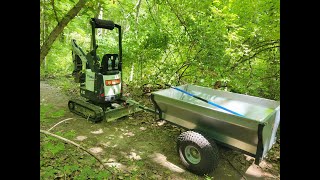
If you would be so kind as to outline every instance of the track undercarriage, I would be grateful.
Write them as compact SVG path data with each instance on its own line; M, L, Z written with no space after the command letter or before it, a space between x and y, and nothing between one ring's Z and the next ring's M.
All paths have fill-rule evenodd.
M131 101L121 100L121 99L115 102L106 104L95 104L89 100L85 100L77 98L73 98L69 100L68 105L69 110L74 113L83 117L93 122L99 122L105 119L108 123L109 122L122 117L142 110L139 108L136 104Z

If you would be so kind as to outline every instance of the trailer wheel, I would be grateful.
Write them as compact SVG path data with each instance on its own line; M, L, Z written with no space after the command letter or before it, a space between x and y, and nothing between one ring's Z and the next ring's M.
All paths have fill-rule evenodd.
M208 140L202 135L196 132L191 131L187 131L180 134L178 138L177 145L177 149L181 160L183 165L190 171L196 174L201 175L207 174L213 171L217 167L219 158L217 146L213 140Z

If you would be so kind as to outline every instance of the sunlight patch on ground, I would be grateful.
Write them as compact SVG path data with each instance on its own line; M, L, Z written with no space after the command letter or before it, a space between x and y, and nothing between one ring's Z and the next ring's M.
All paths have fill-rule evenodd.
M126 169L126 166L120 163L116 162L111 162L103 164L106 165L110 167L114 167L118 169L122 169L122 170Z
M146 130L146 129L147 128L143 127L138 128L143 131Z
M85 140L86 139L88 138L85 136L78 136L77 135L76 140L81 141Z
M246 178L247 177L262 178L267 178L265 177L272 178L277 178L271 174L267 172L263 172L261 168L258 166L254 164L250 166L245 173Z
M112 134L108 135L110 136L106 136L107 139L112 140L116 137Z
M113 148L119 146L116 144L112 145L111 142L107 141L109 142L102 142L98 143L98 146L103 146L104 148L111 147Z
M124 165L115 161L117 160L114 158L110 158L107 160L108 161L103 164L106 165L110 167L114 167L118 169L124 170L128 168Z
M127 132L127 133L122 134L128 136L126 137L131 137L135 135L135 134L131 132Z
M89 151L91 151L93 153L97 154L102 152L104 150L100 147L92 147L94 148L90 148Z
M246 161L254 161L254 157L252 157L248 155L244 154L244 155L246 159Z
M100 129L96 131L91 131L92 134L102 134L104 132L102 131L104 130Z
M140 160L143 159L139 156L141 155L138 155L134 152L130 152L128 156L127 157L127 158L135 160Z
M266 161L260 161L262 162L258 165L262 168L264 168L271 169L273 167L271 163L267 163Z
M162 121L158 121L157 124L159 126L161 126L165 124L167 122L164 120L160 120Z
M109 158L107 161L107 163L116 162L116 159L114 158Z
M155 153L150 156L150 157L154 162L159 164L172 171L180 173L185 172L185 170L168 161L167 160L166 156L163 155L159 153Z
M111 142L107 141L109 142L102 142L98 144L100 144L104 147L106 148L107 147L111 147Z

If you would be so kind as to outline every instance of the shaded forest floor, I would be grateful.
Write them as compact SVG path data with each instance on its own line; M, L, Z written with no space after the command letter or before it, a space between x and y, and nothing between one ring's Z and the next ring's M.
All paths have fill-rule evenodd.
M98 162L86 153L75 147L49 136L41 135L40 144L41 148L40 157L40 179L87 179L89 178L102 179L107 177L111 179L280 179L280 137L266 158L258 166L254 164L254 159L236 151L219 146L220 160L218 167L214 172L208 175L201 177L186 171L180 162L179 156L176 151L176 139L182 130L163 121L157 121L152 113L144 112L139 112L112 122L108 122L92 123L83 118L73 114L68 111L67 104L69 98L78 94L76 87L70 88L70 85L64 84L60 84L50 80L46 81L40 81L40 105L41 109L40 120L40 129L47 130L62 120L69 118L74 118L60 124L53 128L50 132L57 134L76 142L97 155L110 168L109 171L100 171ZM135 100L142 102L151 106L147 96L136 96Z

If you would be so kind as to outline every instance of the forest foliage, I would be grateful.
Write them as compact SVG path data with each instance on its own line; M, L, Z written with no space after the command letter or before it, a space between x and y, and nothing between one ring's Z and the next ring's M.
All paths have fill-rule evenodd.
M73 68L71 49L71 39L75 39L80 47L87 53L90 48L91 28L89 22L90 18L97 17L101 19L111 20L123 27L123 81L127 84L138 85L149 84L161 84L168 83L175 85L187 83L277 100L280 100L280 0L253 1L249 0L206 0L202 1L166 0L92 0L86 2L79 12L63 29L55 40L40 67L41 77L60 76L71 75ZM79 1L75 0L40 0L40 48L45 43L50 34L66 15ZM115 51L118 37L115 31L104 30L96 32L101 35L97 38L99 46L98 51L101 60L103 54Z

